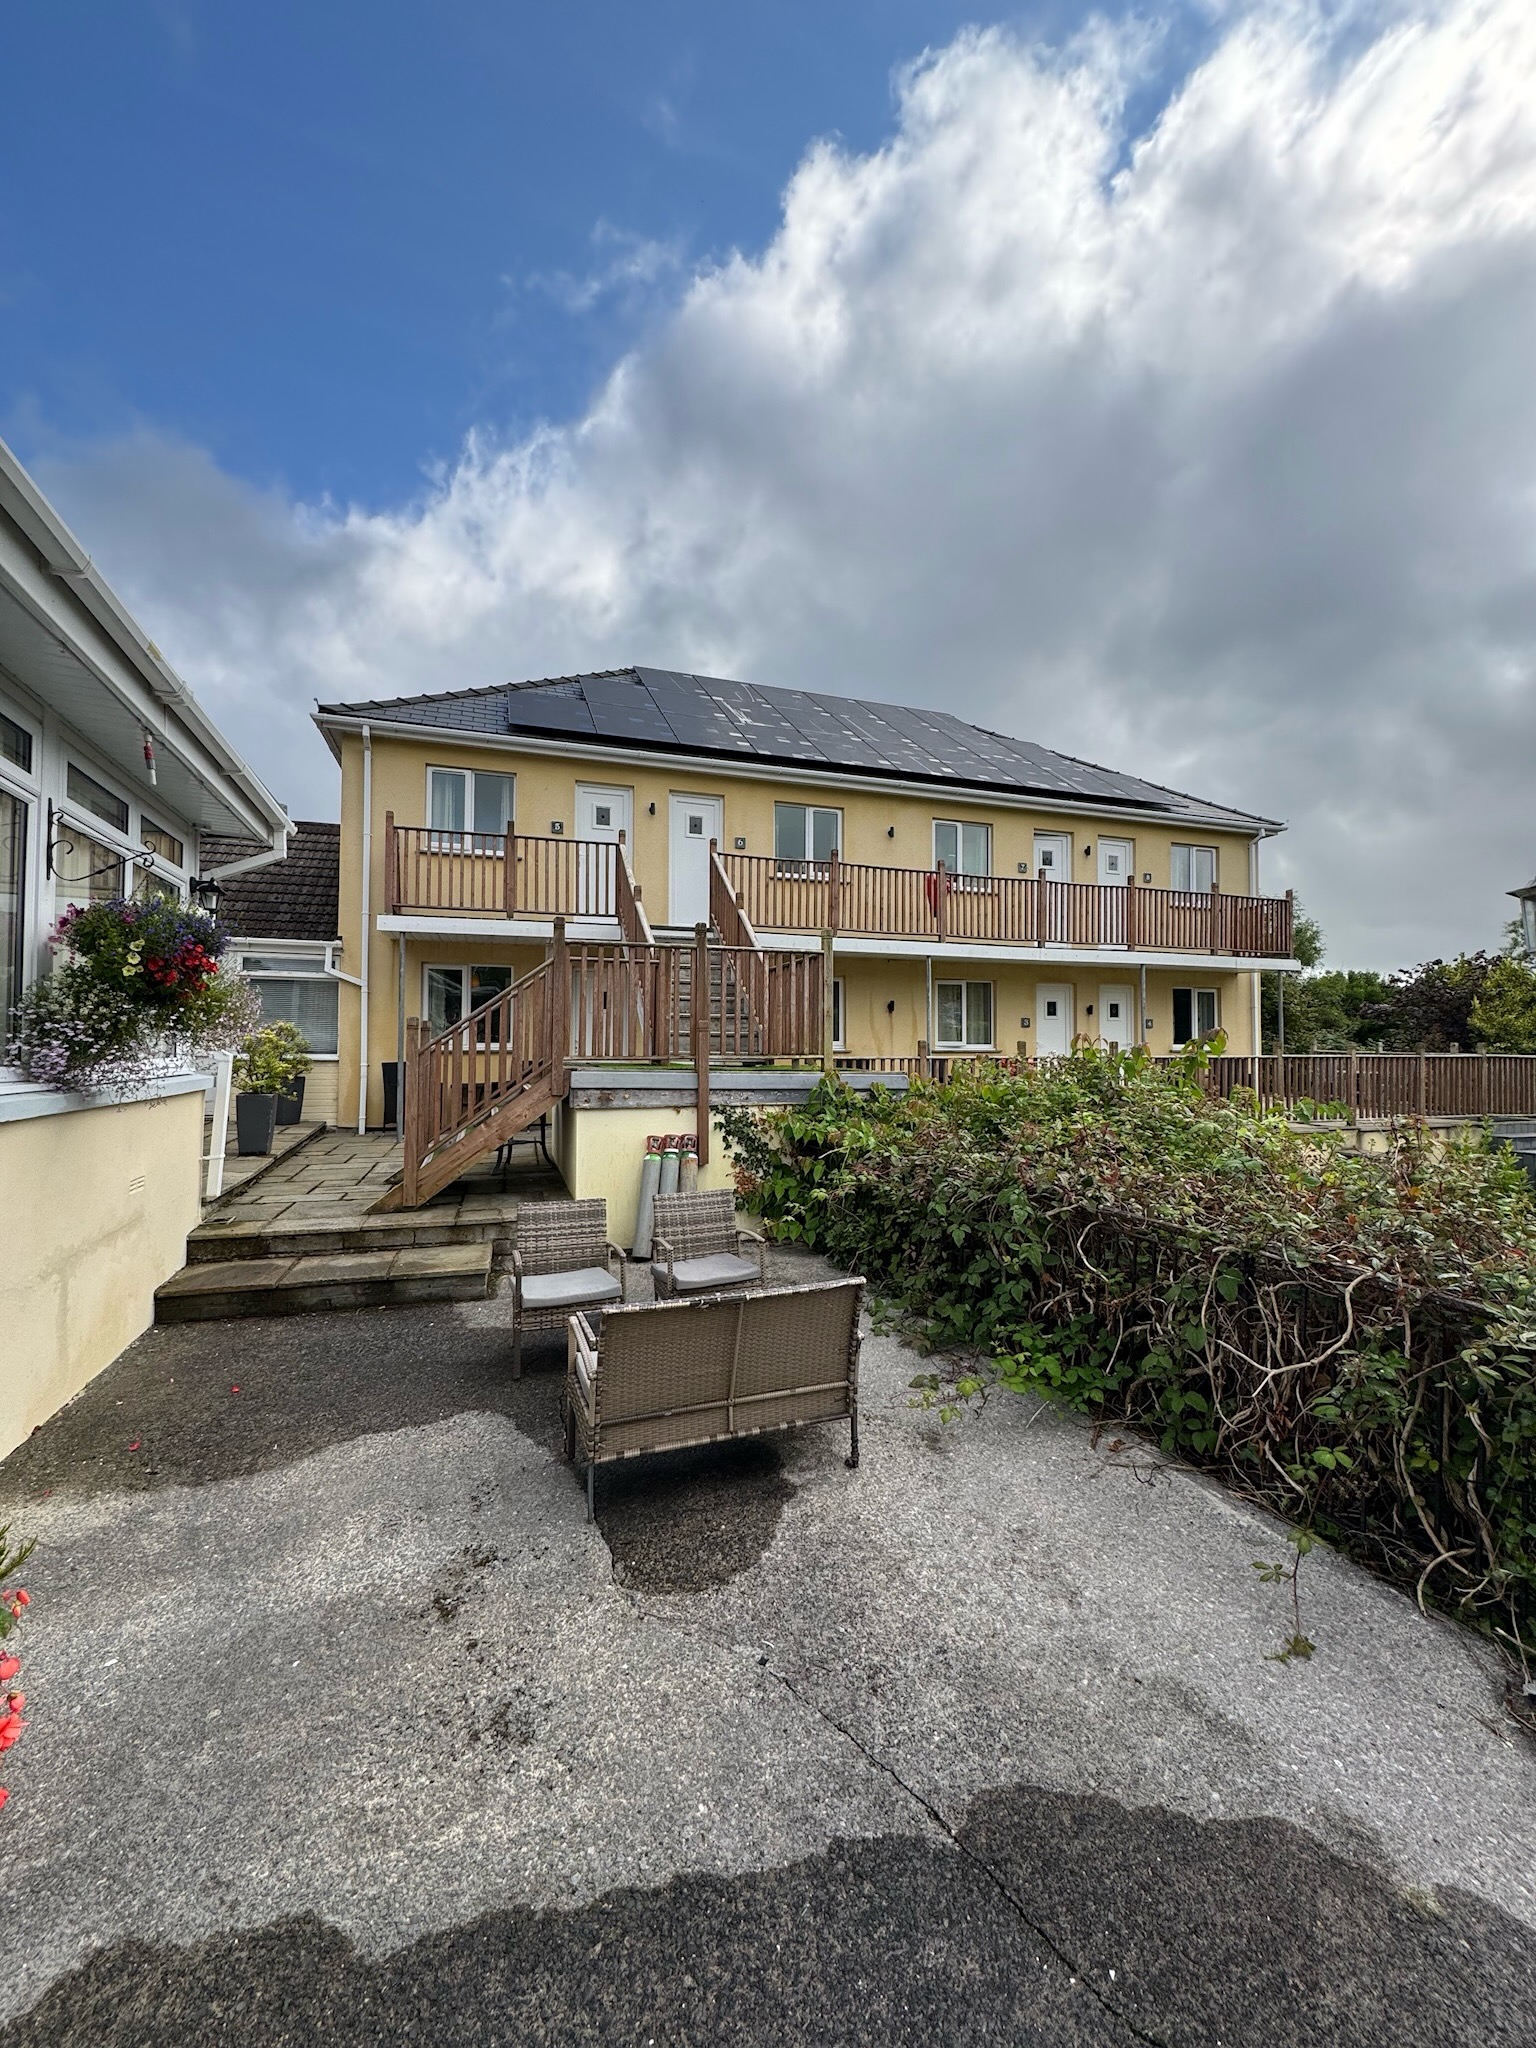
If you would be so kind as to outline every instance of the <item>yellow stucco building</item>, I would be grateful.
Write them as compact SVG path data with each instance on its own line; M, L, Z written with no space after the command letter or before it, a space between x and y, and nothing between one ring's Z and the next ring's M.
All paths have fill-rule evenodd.
M699 927L771 957L822 949L831 964L831 1028L839 1063L902 1063L983 1053L1050 1055L1081 1039L1168 1050L1219 1026L1235 1054L1254 1046L1258 965L1292 965L1290 901L1260 893L1259 849L1278 824L973 727L950 715L643 668L319 709L316 720L340 763L342 986L337 1105L344 1121L385 1122L384 1068L405 1053L408 1019L441 1033L547 957L559 915L570 943L617 947L634 938L686 945Z

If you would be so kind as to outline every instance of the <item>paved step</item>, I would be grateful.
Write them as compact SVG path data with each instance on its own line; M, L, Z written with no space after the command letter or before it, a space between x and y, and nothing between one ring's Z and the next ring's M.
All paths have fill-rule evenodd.
M463 1242L302 1256L244 1257L222 1261L198 1260L185 1267L156 1291L155 1320L160 1324L238 1317L289 1314L487 1298L493 1287L493 1244L489 1241Z
M515 1241L516 1200L446 1205L379 1215L358 1206L351 1216L338 1216L330 1209L310 1222L294 1212L303 1205L291 1204L277 1216L265 1217L237 1209L207 1218L187 1239L187 1257L190 1264L217 1263L392 1252L466 1244L490 1246L498 1257L506 1257Z

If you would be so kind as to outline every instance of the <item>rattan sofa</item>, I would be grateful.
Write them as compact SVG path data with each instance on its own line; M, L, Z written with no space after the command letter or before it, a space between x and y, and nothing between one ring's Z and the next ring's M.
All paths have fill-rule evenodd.
M849 1468L857 1467L859 1455L857 1394L863 1278L850 1278L778 1289L623 1306L603 1314L600 1336L580 1312L569 1317L564 1412L568 1456L585 1469L588 1519L594 1514L595 1468L601 1464L715 1441L845 1419L851 1428Z
M621 1250L607 1240L606 1202L599 1198L578 1201L522 1204L516 1218L516 1245L512 1255L513 1299L513 1376L521 1377L523 1337L526 1331L563 1329L573 1310L624 1302L627 1296L627 1263ZM614 1278L612 1262L618 1260L619 1276Z
M764 1241L759 1234L737 1227L733 1194L724 1190L658 1195L655 1199L651 1275L657 1300L685 1294L715 1293L730 1288L765 1284ZM755 1259L740 1256L745 1243L756 1246Z

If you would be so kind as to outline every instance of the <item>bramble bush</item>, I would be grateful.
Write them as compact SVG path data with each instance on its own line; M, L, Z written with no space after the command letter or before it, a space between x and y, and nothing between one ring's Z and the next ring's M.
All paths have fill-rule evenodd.
M778 1237L801 1242L866 1273L898 1308L921 1320L934 1348L978 1347L1007 1387L1047 1391L1075 1408L1144 1425L1172 1455L1218 1470L1243 1491L1525 1651L1536 1648L1536 1211L1519 1165L1484 1140L1440 1150L1416 1124L1395 1127L1384 1158L1348 1153L1336 1132L1299 1131L1246 1096L1212 1100L1201 1085L1206 1050L1162 1068L1142 1054L1085 1050L1030 1070L1004 1064L962 1067L951 1081L863 1097L825 1080L802 1109L721 1114L744 1196Z

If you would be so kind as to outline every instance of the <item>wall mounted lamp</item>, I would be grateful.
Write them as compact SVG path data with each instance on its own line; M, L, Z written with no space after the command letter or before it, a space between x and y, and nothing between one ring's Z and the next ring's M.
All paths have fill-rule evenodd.
M887 828L887 837L890 839L894 839L895 835L895 828L893 824Z
M648 813L652 816L656 816L657 807L654 800L648 804Z
M894 999L890 999L886 1006L888 1015L894 1015L896 1008L896 1004Z

